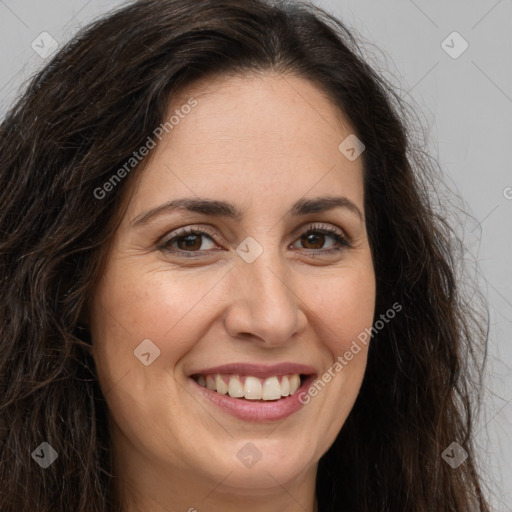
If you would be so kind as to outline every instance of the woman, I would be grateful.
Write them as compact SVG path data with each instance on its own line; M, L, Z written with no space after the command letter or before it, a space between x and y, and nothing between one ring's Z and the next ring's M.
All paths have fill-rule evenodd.
M389 86L366 64L349 30L320 9L301 4L227 0L142 0L127 6L84 29L38 74L2 123L0 146L1 212L1 419L0 510L10 511L275 511L487 511L472 444L473 409L480 369L477 355L486 344L484 323L464 301L456 281L452 234L444 219L435 214L426 185L435 172L414 151L407 133L404 107Z

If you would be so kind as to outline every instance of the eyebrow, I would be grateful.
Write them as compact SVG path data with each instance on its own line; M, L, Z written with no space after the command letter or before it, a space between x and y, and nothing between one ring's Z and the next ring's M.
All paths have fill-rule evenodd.
M222 201L206 199L183 198L167 202L135 217L130 223L133 227L146 224L158 216L178 210L182 210L199 213L210 216L219 217L225 217L240 221L244 212L234 204ZM357 215L362 222L364 219L362 212L352 201L345 197L339 196L326 196L308 199L303 198L296 202L285 215L285 217L296 216L302 216L313 213L317 213L331 210L337 208L344 208Z

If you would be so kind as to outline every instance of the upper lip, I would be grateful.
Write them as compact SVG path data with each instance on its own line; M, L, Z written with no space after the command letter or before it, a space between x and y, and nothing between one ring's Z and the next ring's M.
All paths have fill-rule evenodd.
M211 374L234 374L264 378L275 376L290 374L301 374L310 375L316 373L314 368L308 365L287 362L271 365L239 362L221 365L213 367L199 369L195 369L189 373L189 376L200 374L206 375Z

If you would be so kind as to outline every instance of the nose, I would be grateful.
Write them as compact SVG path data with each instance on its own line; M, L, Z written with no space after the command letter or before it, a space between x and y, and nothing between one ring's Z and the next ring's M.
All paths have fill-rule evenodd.
M290 277L291 273L285 262L280 261L279 257L265 257L265 253L250 264L241 260L230 273L231 284L230 289L232 297L225 316L225 327L231 337L241 339L256 339L261 343L270 347L276 347L290 342L291 338L303 331L307 323L307 318L303 310L304 304L297 295Z

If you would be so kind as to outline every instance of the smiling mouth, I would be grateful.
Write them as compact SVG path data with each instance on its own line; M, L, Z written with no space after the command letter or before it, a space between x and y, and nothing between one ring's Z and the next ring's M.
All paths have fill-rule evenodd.
M303 374L292 373L294 374L279 375L263 378L233 374L196 374L191 376L199 385L217 393L223 395L228 395L233 398L237 398L242 400L261 401L276 401L286 397L294 395L299 388L308 376Z

